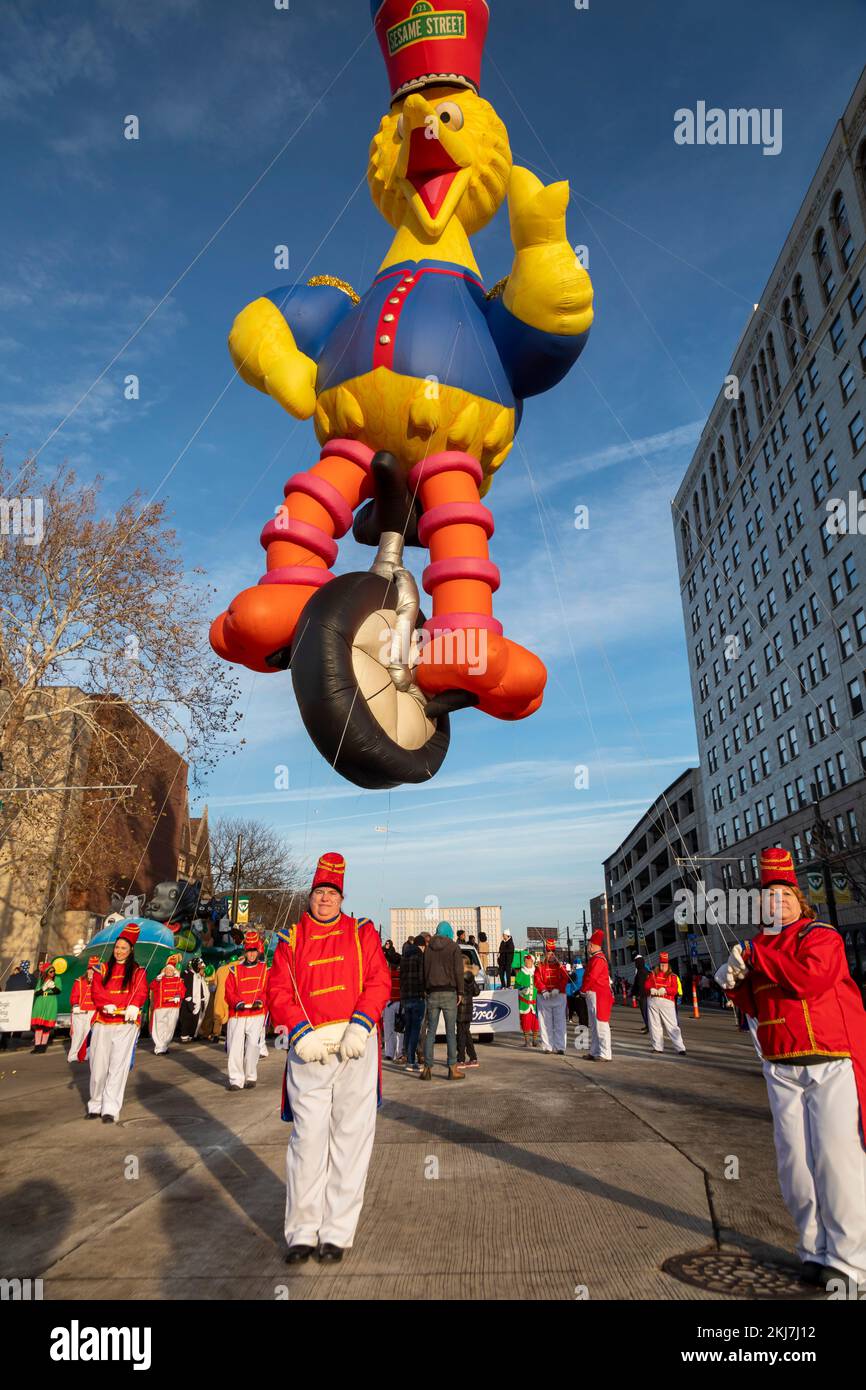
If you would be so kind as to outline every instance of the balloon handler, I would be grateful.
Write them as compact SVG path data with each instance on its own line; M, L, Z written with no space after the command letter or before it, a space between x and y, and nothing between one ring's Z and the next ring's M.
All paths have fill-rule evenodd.
M114 1123L118 1119L140 1029L142 1007L147 1002L148 986L145 969L137 963L134 949L140 934L140 926L129 921L114 942L112 955L103 977L95 973L92 984L93 1000L96 1010L91 1032L90 1057L90 1095L86 1118L93 1119L101 1116L104 1123Z
M463 0L457 13L449 0L372 0L372 15L390 79L391 104L371 144L367 180L373 203L396 233L372 285L361 295L332 275L278 288L253 300L236 318L228 342L239 376L300 420L312 418L322 450L319 463L287 480L281 505L261 533L268 570L256 586L243 590L211 626L211 644L221 657L263 674L285 667L302 612L311 596L332 580L338 540L351 529L356 508L372 495L371 460L381 450L397 459L420 510L416 537L431 553L422 581L433 608L415 678L430 708L448 692L466 692L466 703L503 720L527 717L541 705L547 672L538 657L506 636L492 609L501 574L488 553L495 518L481 500L511 449L526 398L548 391L564 378L584 348L593 316L591 282L567 238L568 183L545 186L526 168L513 167L508 132L492 106L478 94L489 14L485 0ZM484 286L469 240L490 223L507 198L514 255L509 275L489 292Z
M283 1118L294 1120L287 1156L286 1238L289 1264L302 1263L317 1251L321 1262L337 1262L352 1245L362 1206L366 1179L374 1139L380 1072L378 1024L391 992L390 974L374 924L367 918L352 918L342 912L345 863L341 854L327 852L319 859L306 912L286 931L279 932L268 984L267 1002L273 1026L286 1034L289 1046L283 1092Z
M230 966L225 985L225 1000L229 1015L226 1040L228 1081L227 1088L231 1091L254 1089L257 1083L257 1069L265 1033L266 1015L266 1001L269 969L265 963L262 940L257 931L246 931L243 939L244 957Z
M750 942L735 946L715 978L737 1007L756 1020L774 1129L779 1181L784 1199L799 1234L798 1251L804 1283L827 1285L830 1280L842 1279L866 1293L866 1151L864 1147L864 1106L866 1102L866 1011L850 973L842 936L832 927L819 921L799 887L789 851L770 847L761 854L762 928Z
M95 1006L93 1000L93 980L95 974L102 974L102 962L99 956L89 956L85 973L77 978L73 983L70 995L71 1015L70 1044L67 1059L70 1063L74 1061L84 1062L87 1058L91 1027L95 1012Z

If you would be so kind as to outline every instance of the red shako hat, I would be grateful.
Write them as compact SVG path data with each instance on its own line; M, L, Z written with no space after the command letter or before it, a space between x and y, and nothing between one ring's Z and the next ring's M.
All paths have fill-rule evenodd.
M118 939L122 939L126 940L134 947L139 939L140 933L140 926L133 922L127 922L119 934Z
M249 930L244 933L243 942L243 947L245 951L252 950L260 950L262 945L260 936L255 930Z
M371 0L372 18L388 72L393 102L430 85L457 86L479 91L483 50L489 23L489 6L486 0Z
M602 946L604 942L604 935L603 930L599 929L592 933L589 939L590 944L598 946Z
M669 963L670 956L668 952L662 951L659 955L659 964L665 963Z
M102 967L102 959L98 956L90 956L87 962L87 969L96 969L101 971Z
M790 852L778 847L770 847L761 852L760 864L761 884L762 888L768 888L776 884L783 884L796 888L798 884L792 858Z
M311 887L311 891L318 887L327 886L335 888L342 896L344 892L345 860L339 852L327 852L321 856L318 862Z

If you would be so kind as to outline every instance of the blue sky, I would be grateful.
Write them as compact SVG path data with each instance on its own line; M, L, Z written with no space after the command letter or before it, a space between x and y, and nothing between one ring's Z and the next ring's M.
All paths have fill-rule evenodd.
M348 857L347 907L387 923L387 908L425 901L501 903L509 929L573 922L603 884L601 863L661 789L697 756L669 506L738 339L861 68L862 0L831 0L819 7L772 0L695 5L693 0L592 0L584 12L565 0L493 0L483 90L508 125L515 161L571 183L570 239L588 246L598 317L583 358L562 387L528 403L518 444L489 495L497 524L493 554L504 575L496 609L508 635L538 651L550 670L542 711L514 726L467 711L453 719L451 753L433 785L387 793L362 792L334 776L311 747L298 720L288 675L243 678L244 749L221 765L203 790L213 814L256 815L276 825L303 859L335 847ZM12 462L37 448L46 471L66 459L85 477L102 473L109 507L137 488L167 497L190 565L203 564L218 592L214 612L263 572L258 532L280 498L286 477L317 460L314 432L233 377L224 338L237 310L274 285L329 272L365 288L391 241L365 190L367 148L388 99L366 0L274 7L271 0L92 0L61 5L5 0L0 20L4 264L0 270L0 424ZM674 110L697 104L782 108L783 152L766 158L757 147L684 147L674 143ZM473 243L487 283L508 272L511 255L505 210ZM346 541L337 568L366 567L370 556ZM291 272L274 272L274 246L289 246ZM124 400L126 373L140 376L141 400ZM126 115L139 116L140 140L122 138ZM289 792L273 790L277 765L290 769ZM574 790L575 766L589 766L590 788ZM589 530L574 529L576 505L589 506Z

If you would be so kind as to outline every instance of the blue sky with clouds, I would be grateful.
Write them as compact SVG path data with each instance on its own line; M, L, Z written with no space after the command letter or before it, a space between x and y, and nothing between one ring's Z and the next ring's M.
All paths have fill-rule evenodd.
M518 444L489 496L497 524L493 553L504 574L496 610L508 634L539 652L550 672L542 711L514 726L467 711L453 719L451 753L432 786L373 794L345 784L324 765L299 724L288 675L243 677L244 748L215 772L203 790L213 814L250 814L272 821L304 859L336 846L349 857L348 906L387 923L387 908L425 901L502 903L509 928L574 922L602 883L601 865L650 800L695 758L696 744L669 506L731 355L861 68L862 0L829 0L819 7L772 0L695 4L694 0L594 0L581 12L568 0L493 0L483 91L507 124L516 162L571 183L570 238L588 247L598 315L586 353L562 387L528 403ZM367 148L388 99L367 0L293 1L285 12L268 0L84 0L62 4L6 0L0 12L3 266L0 270L0 424L11 461L37 448L46 470L67 458L84 477L102 473L109 507L136 488L168 497L189 566L203 565L218 592L214 612L264 569L257 537L291 473L317 460L313 431L234 378L224 339L242 305L279 283L328 272L365 288L391 240L366 191ZM674 142L674 110L697 103L783 109L783 152L770 158L754 147L683 147ZM485 280L492 285L511 265L506 211L473 243ZM366 567L370 556L347 540L338 567ZM290 274L274 272L274 246L289 246ZM140 376L141 400L124 400L126 374ZM273 789L277 765L290 767L289 792ZM123 139L124 117L139 117L140 140ZM588 765L590 788L574 790L574 768ZM589 506L589 530L574 529L576 505Z

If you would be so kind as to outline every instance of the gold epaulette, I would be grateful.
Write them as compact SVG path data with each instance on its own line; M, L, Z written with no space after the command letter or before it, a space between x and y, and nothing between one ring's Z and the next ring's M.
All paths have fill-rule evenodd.
M360 297L349 283L336 277L328 275L318 275L310 278L307 282L308 287L327 286L334 287L347 295L356 305L360 303Z
M486 296L487 300L491 301L501 297L508 282L509 277L507 276L499 280L490 290L486 292Z

